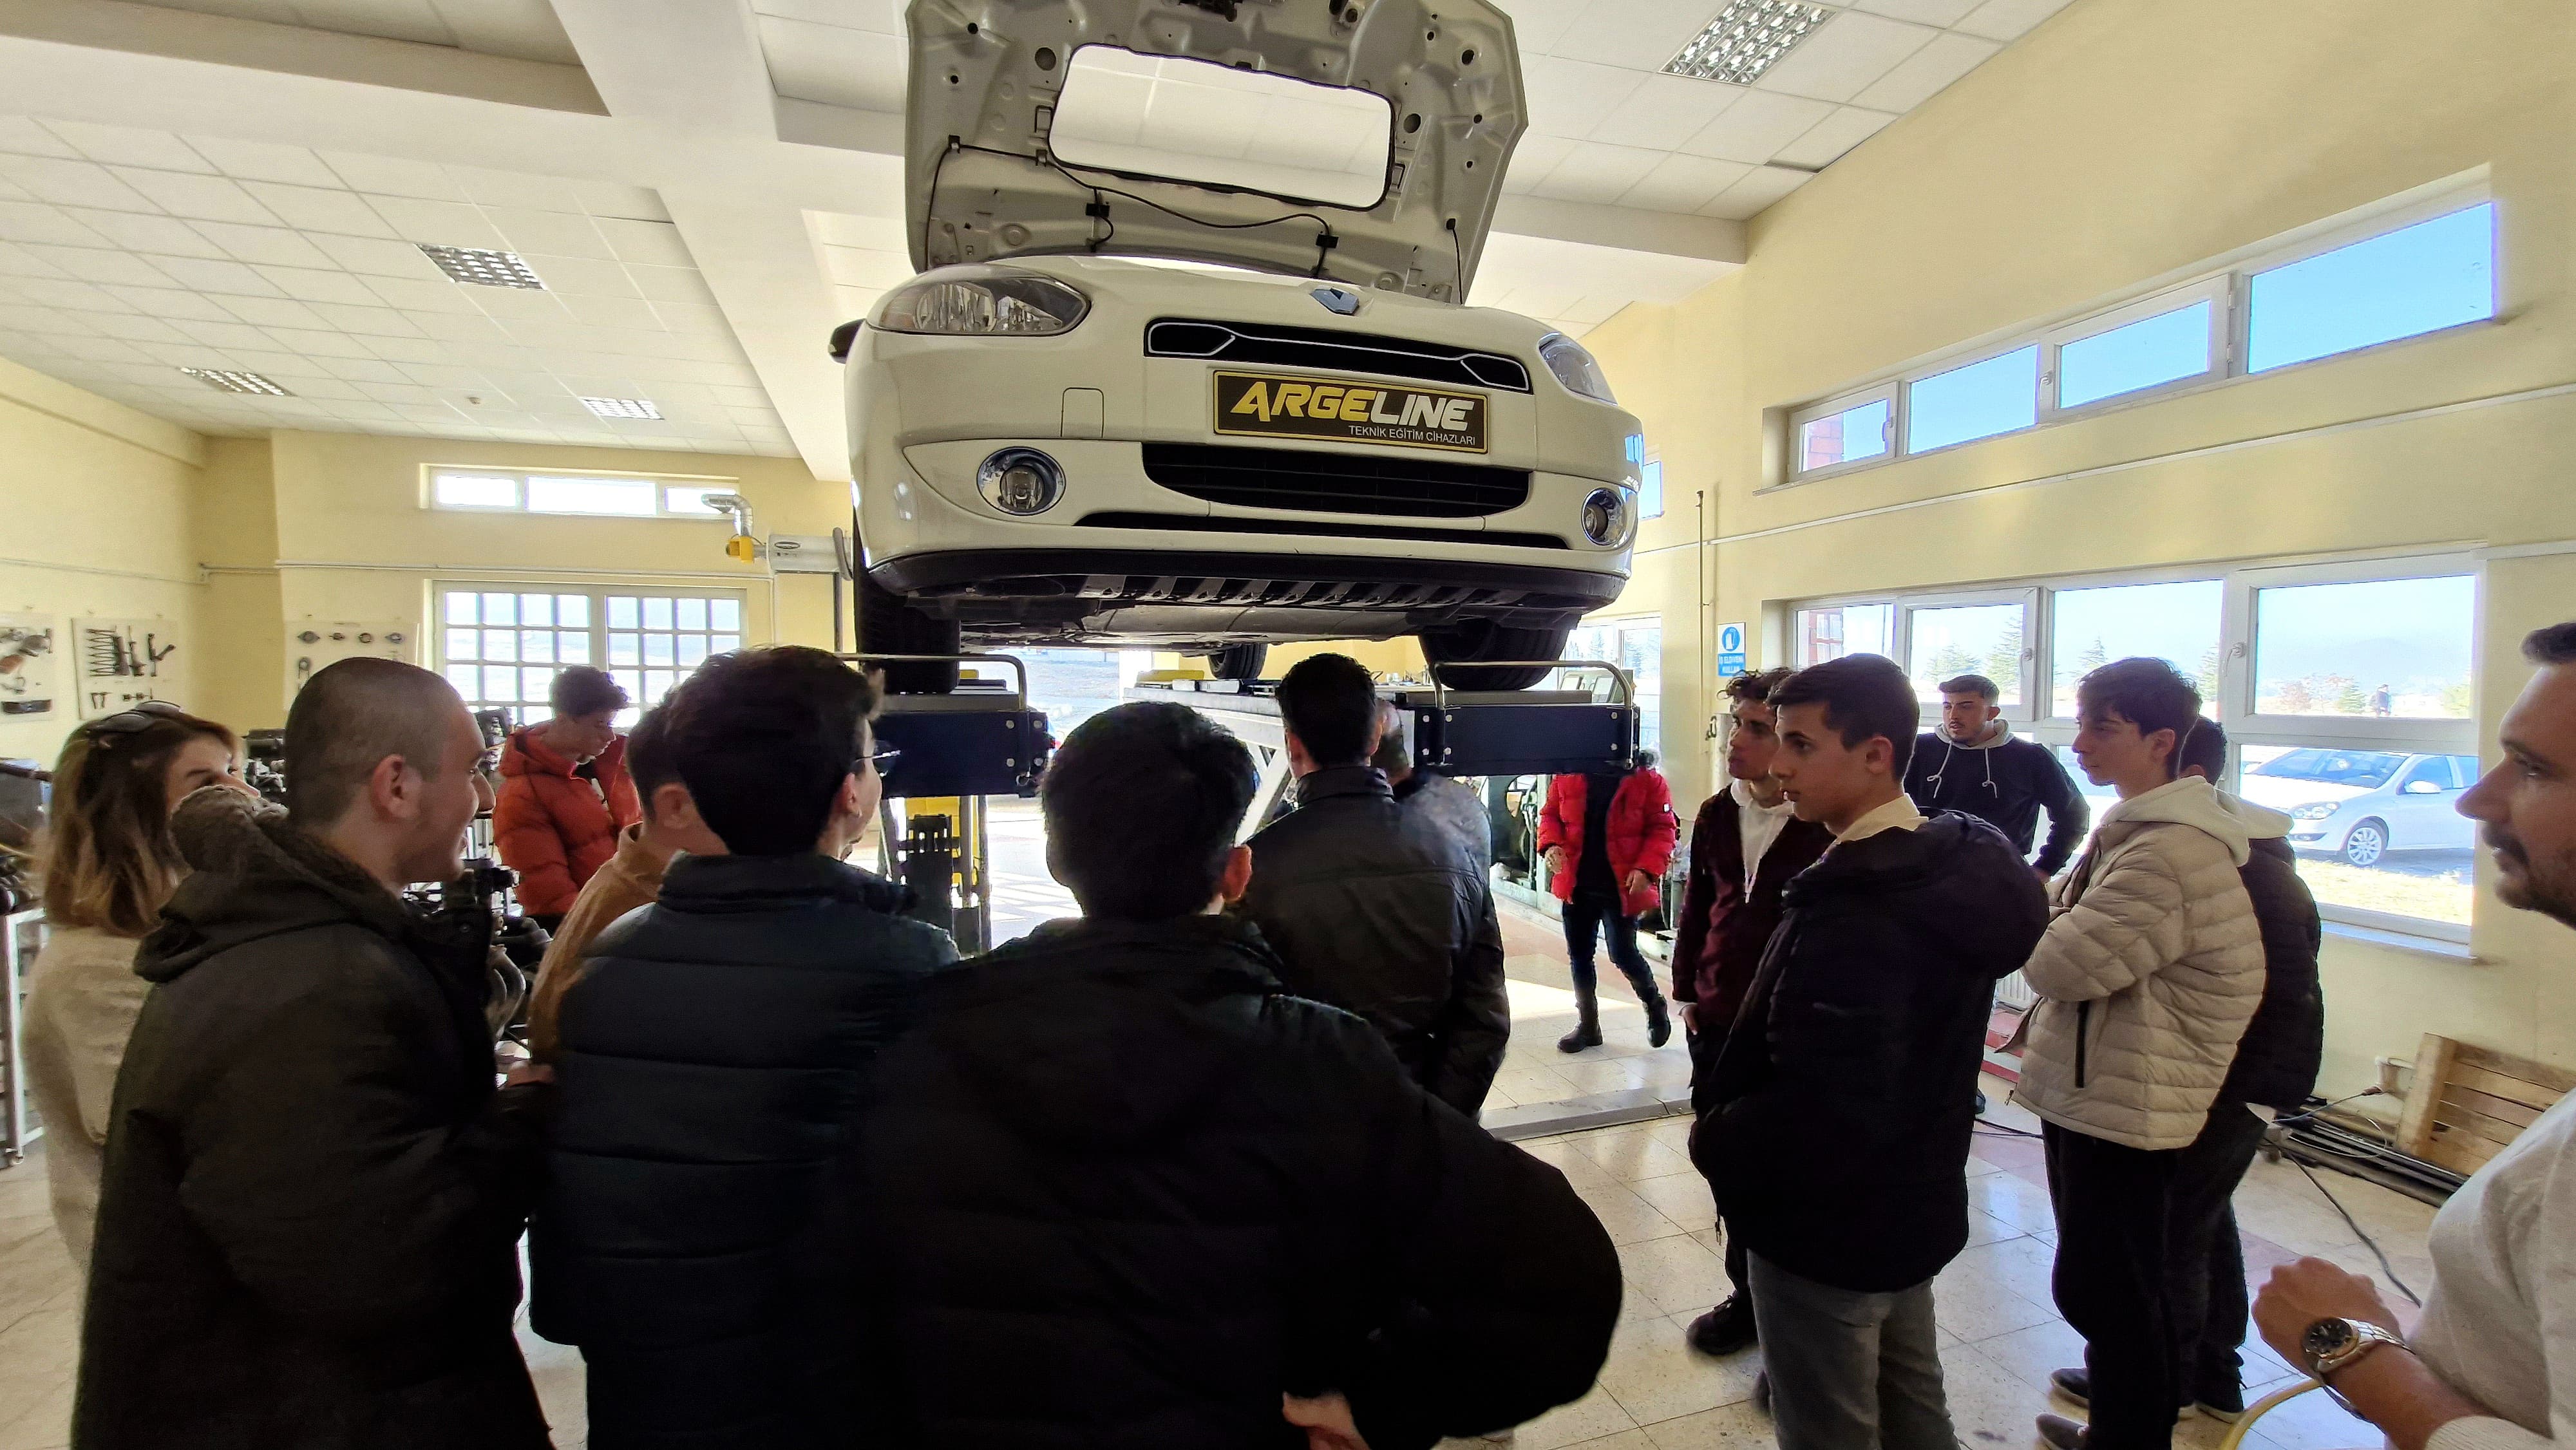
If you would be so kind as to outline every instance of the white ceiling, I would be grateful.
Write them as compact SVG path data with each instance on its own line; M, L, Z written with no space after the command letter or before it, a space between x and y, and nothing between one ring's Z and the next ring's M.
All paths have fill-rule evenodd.
M577 65L579 57L547 0L145 0L155 8L174 9L347 34L452 47L480 54Z

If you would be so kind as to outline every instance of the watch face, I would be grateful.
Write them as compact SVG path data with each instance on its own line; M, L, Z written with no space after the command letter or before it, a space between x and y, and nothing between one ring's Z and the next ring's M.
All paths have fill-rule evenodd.
M2339 1317L2319 1321L2308 1329L2304 1335L2302 1347L2311 1362L2327 1359L2351 1347L2358 1337L2349 1322Z

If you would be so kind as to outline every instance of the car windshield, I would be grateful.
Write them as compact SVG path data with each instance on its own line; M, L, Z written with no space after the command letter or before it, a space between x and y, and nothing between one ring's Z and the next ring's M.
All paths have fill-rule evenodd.
M2305 748L2291 751L2254 769L2253 775L2372 789L2385 784L2403 766L2406 756L2397 753Z

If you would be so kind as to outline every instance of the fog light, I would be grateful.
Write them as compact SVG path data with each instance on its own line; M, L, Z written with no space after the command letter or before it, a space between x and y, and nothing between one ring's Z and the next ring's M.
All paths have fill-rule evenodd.
M984 499L1000 512L1020 516L1036 515L1053 506L1064 494L1063 470L1053 458L1033 448L1010 448L995 452L983 462L978 473L978 488Z
M1624 542L1628 527L1628 508L1624 496L1618 491L1605 488L1595 490L1585 498L1582 508L1582 526L1585 537L1596 546L1611 547Z

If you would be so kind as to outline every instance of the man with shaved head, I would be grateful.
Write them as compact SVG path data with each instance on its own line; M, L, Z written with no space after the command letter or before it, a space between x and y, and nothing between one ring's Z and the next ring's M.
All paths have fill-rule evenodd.
M138 953L136 971L155 984L132 1034L111 1113L72 1437L85 1450L190 1446L292 1447L296 1450L538 1450L549 1437L512 1329L520 1288L516 1250L537 1160L526 1085L496 1091L486 971L493 922L471 909L424 916L404 904L406 885L457 879L467 825L490 801L480 733L454 690L435 674L394 661L352 658L316 673L294 702L286 730L287 811L232 791L199 791L172 820L191 873Z

